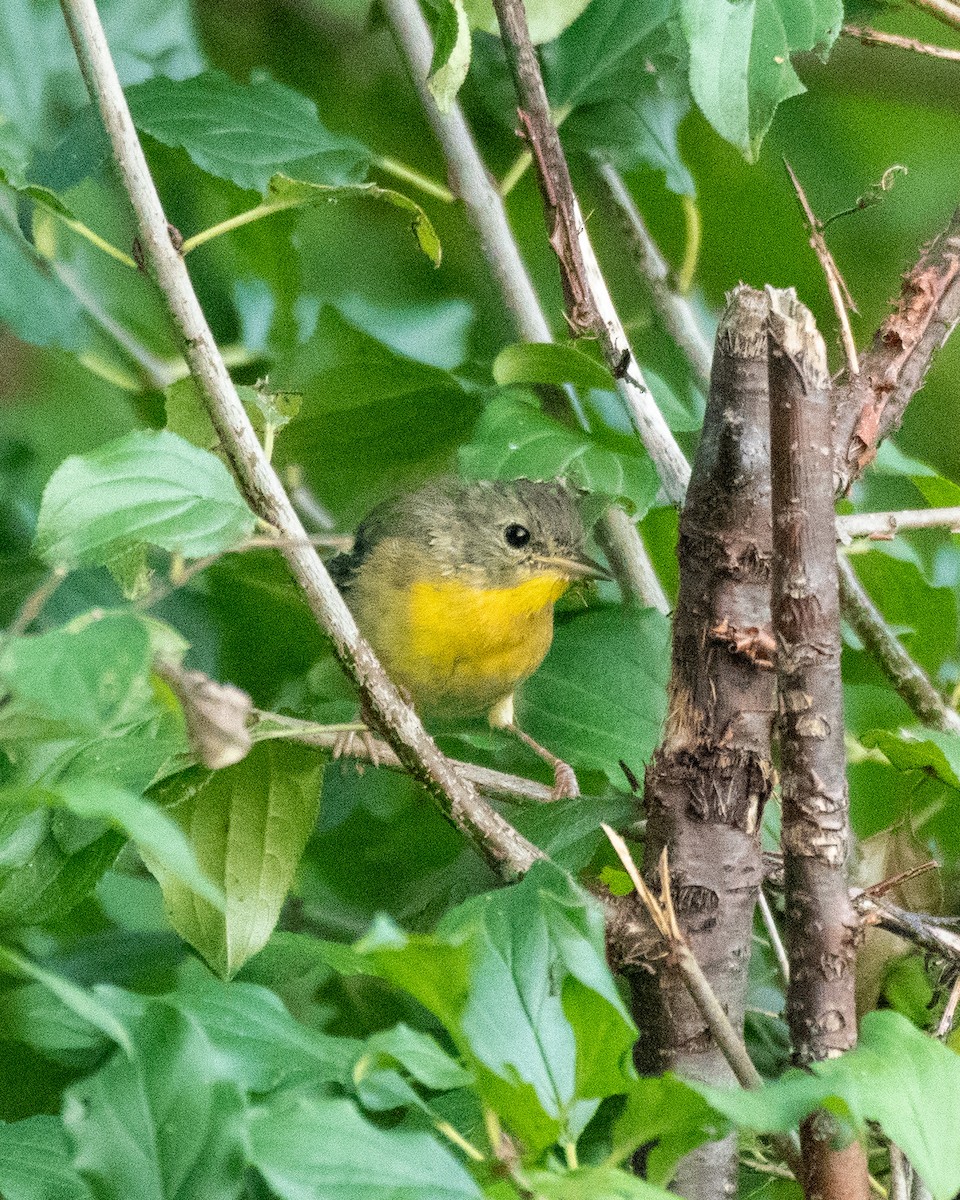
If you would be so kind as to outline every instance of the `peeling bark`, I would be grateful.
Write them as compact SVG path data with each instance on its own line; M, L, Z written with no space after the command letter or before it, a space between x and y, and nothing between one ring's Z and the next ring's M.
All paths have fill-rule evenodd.
M754 907L763 872L758 834L762 810L771 786L770 744L774 693L769 597L771 543L767 404L767 301L765 295L742 285L733 292L718 331L706 420L680 528L680 588L675 616L670 704L664 740L648 768L645 785L646 826L645 875L655 882L660 852L668 846L674 906L690 946L735 1028L742 1029ZM643 1034L637 1050L640 1069L653 1072L671 1069L682 1075L717 1084L731 1083L734 1077L674 966L665 961L656 978L641 973L632 978L634 1004ZM731 1196L736 1168L736 1143L730 1139L695 1150L681 1165L675 1184L681 1194L701 1200Z
M835 544L830 395L825 348L809 312L791 291L770 290L770 419L773 515L773 621L777 641L778 723L782 779L782 821L788 949L791 973L786 1012L798 1065L839 1055L857 1042L853 975L859 924L850 901L846 869L849 836L840 655L839 600ZM837 1151L830 1145L835 1125L822 1111L805 1121L801 1129L805 1196L810 1200L867 1200L868 1182L865 1157L859 1142Z

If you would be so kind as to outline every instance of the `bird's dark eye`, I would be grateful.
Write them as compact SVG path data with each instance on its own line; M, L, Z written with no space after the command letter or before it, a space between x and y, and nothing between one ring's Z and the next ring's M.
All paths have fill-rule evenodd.
M516 548L520 548L526 545L530 540L531 535L529 529L522 525L517 523L507 526L504 532L505 540L509 546Z

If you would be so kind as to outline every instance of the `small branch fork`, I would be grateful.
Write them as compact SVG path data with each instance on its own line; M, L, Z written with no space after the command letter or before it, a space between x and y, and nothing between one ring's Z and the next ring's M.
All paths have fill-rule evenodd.
M163 293L187 359L233 471L254 512L278 531L283 541L282 551L318 623L332 641L342 665L357 685L366 704L403 764L424 784L449 819L456 824L501 875L515 878L544 855L490 807L442 754L380 666L320 560L253 430L201 309L181 255L172 244L166 218L129 113L94 0L61 0L61 5L87 87L100 110L125 187L135 213L145 263Z

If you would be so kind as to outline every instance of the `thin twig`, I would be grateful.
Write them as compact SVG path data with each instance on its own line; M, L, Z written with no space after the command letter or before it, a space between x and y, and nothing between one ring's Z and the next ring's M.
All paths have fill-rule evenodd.
M126 190L135 211L145 263L163 293L187 359L233 471L254 512L280 531L285 541L283 553L320 627L332 641L339 659L359 689L367 707L405 766L425 785L443 812L473 843L489 863L506 878L516 877L544 855L480 798L472 784L462 778L436 746L361 637L354 620L312 545L276 474L266 458L215 343L183 261L171 242L168 224L124 97L94 0L60 0L85 81L100 110Z
M932 728L946 732L960 732L960 715L950 708L936 690L923 670L904 649L861 584L851 564L844 555L839 555L839 584L843 614L857 635L876 660L898 693L921 721Z
M364 726L351 723L347 726L320 725L278 714L256 710L258 722L253 731L253 742L282 739L330 751L338 746L339 734L347 728L361 730ZM555 801L551 787L532 780L451 758L453 765L463 777L469 779L484 795L513 801L547 803ZM377 766L398 771L405 769L393 750L382 740L374 738L368 740L356 738L342 758L365 762L374 762Z
M62 566L55 566L41 583L24 601L8 627L0 636L0 640L9 636L20 636L27 630L66 577L67 569Z
M617 389L637 432L655 463L666 496L677 504L683 499L691 470L644 381L601 272L573 189L567 164L551 114L536 54L531 42L522 0L494 0L501 36L517 94L521 133L532 151L537 171L550 241L559 261L568 324L575 335L591 332L599 341L603 355L617 382Z
M441 113L427 85L434 50L430 31L416 0L383 0L382 10L405 59L425 115L442 148L447 162L452 189L462 201L480 242L481 249L519 337L526 342L544 343L553 341L551 329L527 271L508 220L504 204L484 164L459 104L454 100L446 113ZM621 520L613 509L600 519L608 547L616 547L617 580L625 596L647 606L662 607L662 588L647 587L644 581L655 575L645 548L633 522Z
M600 824L635 888L655 927L666 944L670 957L681 973L691 996L740 1085L749 1091L763 1088L763 1080L753 1063L742 1040L730 1022L724 1009L699 965L679 926L673 906L666 847L662 853L660 870L661 892L659 897L654 895L642 877L623 838L606 823ZM770 1139L799 1180L801 1168L798 1145L791 1136L781 1135Z
M953 984L946 1004L938 1025L935 1036L942 1041L948 1037L952 1029L958 1004L960 1000L960 975L959 973Z
M923 42L912 38L864 27L846 25L840 30L843 35L856 39L865 45L887 46L910 51L942 60L960 62L960 50Z
M600 162L597 168L622 218L633 248L635 265L647 284L653 304L665 328L686 358L698 384L705 393L709 388L712 353L690 301L671 286L671 270L650 233L619 171L609 163Z
M790 163L784 158L784 164L792 183L810 232L810 244L822 267L831 299L839 324L849 376L857 376L860 371L859 359L849 319L848 308L857 311L849 291L822 233L820 224Z
M769 901L762 887L758 895L758 903L763 923L775 955L782 978L785 984L789 984L790 974L788 957Z
M950 0L912 0L915 6L928 12L945 24L956 29L960 29L960 6Z
M837 516L836 521L838 540L842 543L847 543L855 537L865 536L879 540L890 540L900 531L915 529L945 527L956 533L960 533L960 506L952 507L878 512Z

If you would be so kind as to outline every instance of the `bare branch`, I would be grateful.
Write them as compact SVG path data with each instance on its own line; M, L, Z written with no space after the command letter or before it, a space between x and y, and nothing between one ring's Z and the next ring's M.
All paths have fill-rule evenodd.
M928 12L945 24L956 29L960 29L960 6L952 0L913 0L915 6Z
M858 579L851 563L841 554L839 561L839 586L844 616L861 640L877 661L899 694L923 723L939 731L960 733L960 716L946 704L922 669L906 652Z
M619 172L610 163L599 163L598 170L621 216L631 244L637 269L647 284L653 304L665 328L686 358L701 389L706 393L709 388L712 351L690 302L670 284L670 268L652 237L634 201Z
M960 62L960 50L953 49L919 41L908 37L864 27L846 25L840 30L843 35L855 38L865 45L886 46L910 51L942 60Z
M567 308L567 320L575 335L591 331L598 339L635 428L656 465L666 495L674 502L682 501L690 475L689 466L647 388L598 265L573 189L566 160L552 119L537 58L529 36L522 0L493 0L518 98L521 135L527 140L536 165L550 242L558 258Z
M888 540L904 530L944 527L960 534L960 506L956 507L890 511L847 515L836 517L838 540L845 544L856 537L865 536L879 540Z
M855 342L849 320L848 307L856 311L849 291L822 233L822 228L790 163L784 158L784 164L794 188L810 233L810 244L822 267L831 299L838 321L849 375L854 378L861 371Z
M168 224L120 85L94 0L60 0L86 84L100 110L126 190L135 213L144 261L163 293L189 365L235 475L254 512L282 533L282 551L318 623L332 641L342 665L357 685L367 707L404 765L425 785L446 816L457 825L501 875L515 877L544 855L485 803L442 754L378 663L313 547L257 438L207 324L183 261L171 241Z

